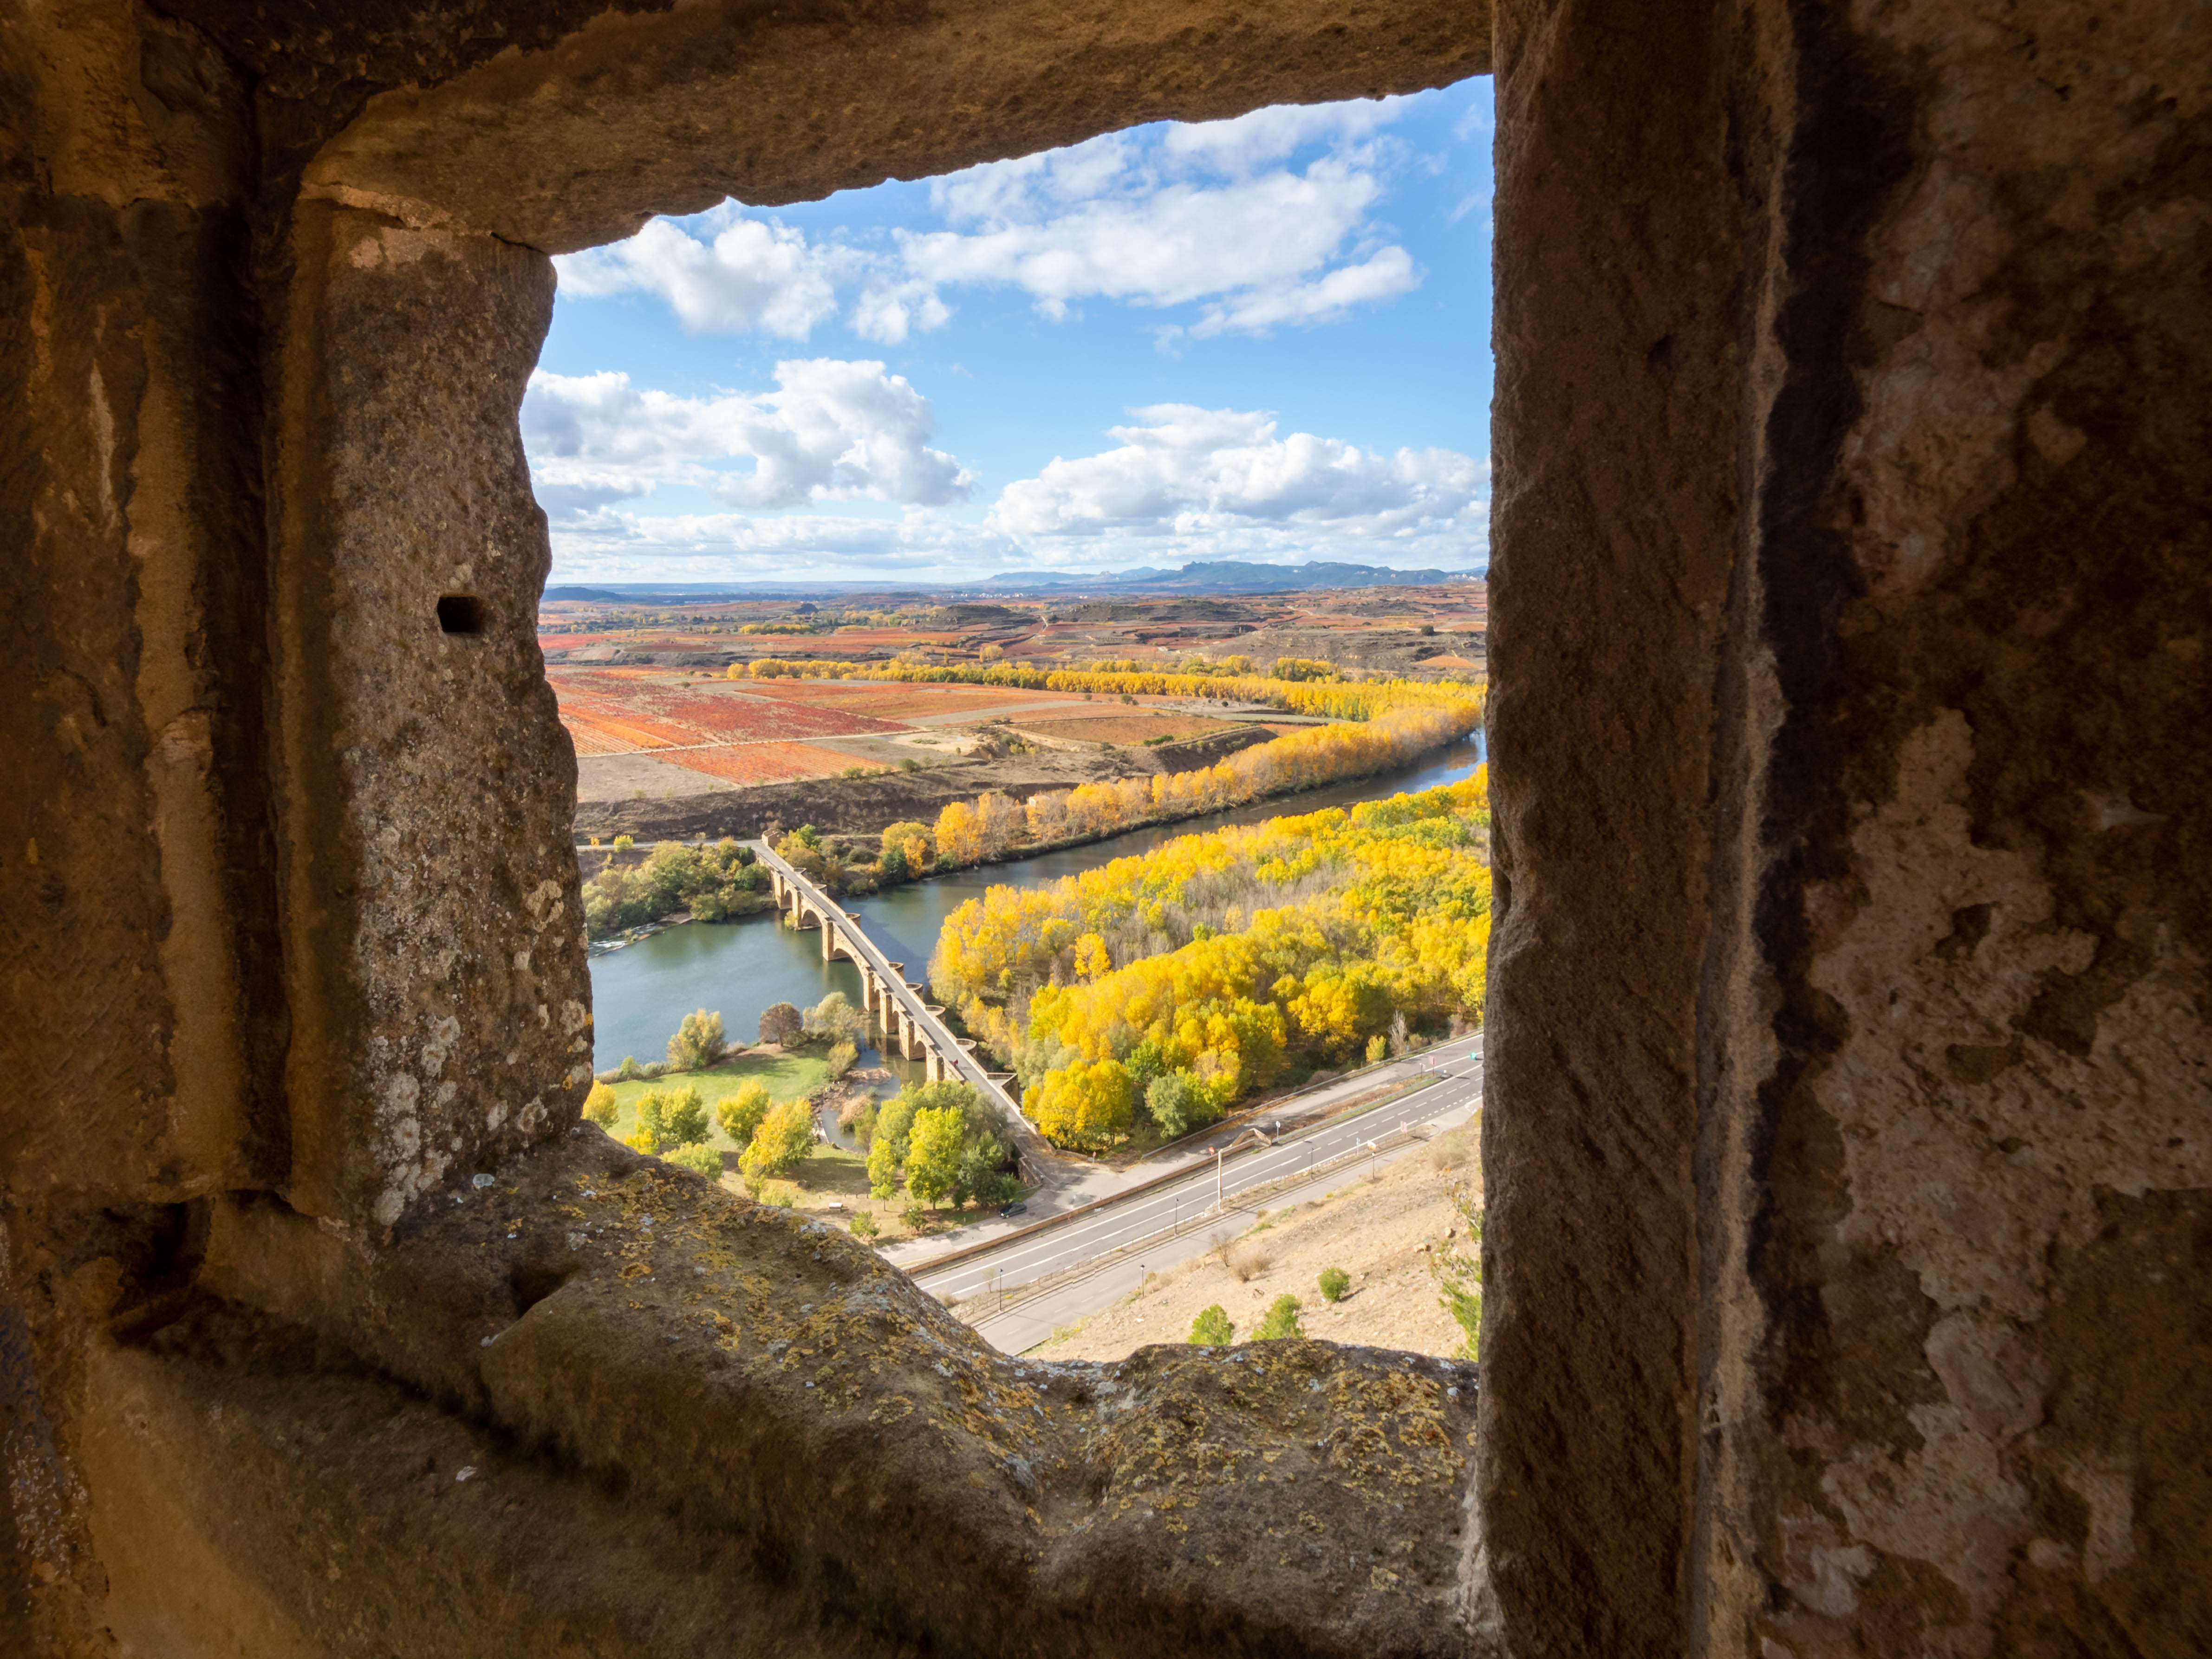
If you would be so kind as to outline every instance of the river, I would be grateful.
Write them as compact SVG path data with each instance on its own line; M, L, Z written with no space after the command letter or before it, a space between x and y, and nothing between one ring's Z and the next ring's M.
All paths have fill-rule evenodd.
M805 1008L836 989L860 1002L859 973L848 961L823 962L819 933L781 927L771 913L738 922L679 926L592 960L596 1068L610 1068L633 1054L642 1062L662 1059L668 1039L687 1012L701 1008L720 1012L733 1041L751 1042L762 1012L781 1000ZM1147 828L1068 849L914 882L884 893L848 900L878 936L902 945L908 978L921 981L945 920L958 905L993 885L1040 884L1150 850L1178 836L1440 786L1467 777L1481 761L1479 735L1436 751L1412 767L1230 811ZM883 1063L872 1051L862 1063Z

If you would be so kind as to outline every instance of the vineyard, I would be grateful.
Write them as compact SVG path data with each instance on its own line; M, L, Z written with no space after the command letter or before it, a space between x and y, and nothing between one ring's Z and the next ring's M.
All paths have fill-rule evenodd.
M896 732L904 728L894 720L756 693L710 682L695 684L635 671L604 670L585 672L555 669L548 673L579 755L606 755L714 744L775 743L787 744L806 738Z

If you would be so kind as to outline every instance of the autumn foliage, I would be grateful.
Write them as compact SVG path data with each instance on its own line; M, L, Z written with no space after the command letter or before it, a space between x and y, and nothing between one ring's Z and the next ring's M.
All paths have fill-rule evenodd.
M995 886L950 916L930 965L934 989L988 1048L1022 1075L1024 1109L1055 1143L1101 1149L1133 1133L1145 1113L1164 1133L1201 1124L1290 1068L1350 1063L1401 1018L1418 1030L1480 1018L1490 906L1486 780L1480 770L1470 781L1422 793L1179 838L1156 850L1039 887Z

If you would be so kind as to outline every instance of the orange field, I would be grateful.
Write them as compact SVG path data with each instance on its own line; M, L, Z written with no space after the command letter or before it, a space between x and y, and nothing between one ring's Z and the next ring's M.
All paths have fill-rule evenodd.
M666 755L666 761L737 784L756 784L835 775L859 763L849 754L805 743L757 742L714 748L689 750ZM888 769L872 766L871 770Z
M714 744L792 740L899 731L897 722L830 707L816 707L764 696L750 684L703 680L693 684L665 671L615 668L590 670L555 668L548 675L580 755L605 755Z

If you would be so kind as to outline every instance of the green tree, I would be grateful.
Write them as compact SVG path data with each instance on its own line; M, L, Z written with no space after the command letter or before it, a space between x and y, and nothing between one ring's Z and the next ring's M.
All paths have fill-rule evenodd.
M1254 1333L1254 1340L1265 1340L1301 1338L1304 1334L1299 1323L1298 1314L1302 1304L1293 1296L1285 1293L1277 1297L1269 1308L1261 1324Z
M953 1193L959 1183L966 1124L963 1115L956 1106L917 1110L914 1115L906 1162L908 1190L917 1200L934 1206Z
M850 1231L854 1236L867 1240L872 1240L878 1235L880 1229L872 1213L866 1211L862 1211L855 1214L850 1226Z
M799 1010L790 1002L779 1002L763 1012L759 1023L760 1042L788 1048L796 1046L803 1033L803 1022Z
M884 848L878 866L878 879L885 886L908 879L909 872L903 847L891 846Z
M583 1109L584 1117L604 1129L611 1129L619 1115L619 1105L613 1088L605 1083L595 1083L588 1095Z
M1194 1127L1199 1117L1199 1101L1188 1073L1169 1072L1155 1075L1145 1089L1146 1107L1163 1135L1171 1139L1179 1137Z
M721 1013L701 1009L684 1018L678 1033L669 1039L666 1050L668 1064L676 1070L698 1070L720 1062L728 1048Z
M811 1110L805 1098L793 1098L774 1108L763 1121L740 1159L740 1170L750 1182L757 1182L787 1174L806 1158L813 1148L813 1121Z
M901 1143L878 1132L871 1145L867 1163L867 1171L872 1195L880 1200L890 1200L896 1191L902 1158Z
M1349 1275L1340 1267L1331 1267L1321 1273L1318 1280L1318 1287L1324 1299L1331 1303L1340 1301L1349 1290L1351 1283Z
M1194 1321L1187 1343L1201 1346L1227 1346L1234 1341L1234 1326L1223 1307L1214 1304L1201 1310Z
M650 1089L639 1097L636 1112L636 1131L629 1143L642 1151L657 1152L665 1146L690 1145L703 1141L708 1130L704 1101L695 1085L681 1088Z
M827 1056L828 1074L833 1079L842 1079L849 1072L859 1058L857 1048L851 1041L838 1042L830 1048Z
M856 1043L865 1030L865 1018L842 991L833 991L805 1013L802 1025L807 1040L826 1043L848 1042Z
M715 1115L724 1133L740 1150L749 1144L773 1107L768 1089L758 1079L749 1079L731 1094L725 1096L716 1103Z
M643 1078L644 1073L633 1055L625 1055L617 1073L618 1080L629 1081Z
M719 1182L724 1171L722 1156L720 1151L701 1145L686 1145L672 1148L662 1155L665 1161L690 1170L708 1179Z
M668 1139L680 1146L693 1146L705 1141L709 1131L708 1114L702 1094L696 1085L688 1085L666 1091L662 1118Z

